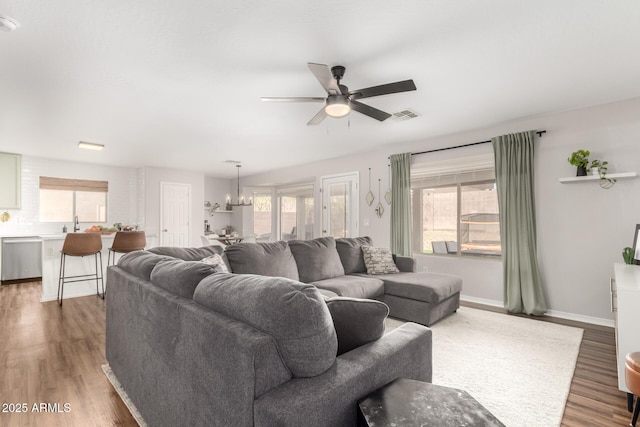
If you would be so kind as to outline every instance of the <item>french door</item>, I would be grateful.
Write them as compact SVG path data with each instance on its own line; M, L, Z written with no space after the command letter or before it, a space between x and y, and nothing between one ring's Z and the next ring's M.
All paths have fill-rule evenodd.
M349 173L327 176L321 178L322 186L322 235L336 237L355 237L359 235L358 212L359 201L358 198L358 187L359 175L357 171Z

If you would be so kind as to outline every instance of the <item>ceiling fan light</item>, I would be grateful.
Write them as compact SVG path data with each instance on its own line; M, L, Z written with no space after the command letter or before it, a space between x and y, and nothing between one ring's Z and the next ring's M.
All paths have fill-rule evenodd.
M327 100L326 104L325 109L326 114L331 117L338 118L344 117L350 113L351 109L346 96L330 96Z

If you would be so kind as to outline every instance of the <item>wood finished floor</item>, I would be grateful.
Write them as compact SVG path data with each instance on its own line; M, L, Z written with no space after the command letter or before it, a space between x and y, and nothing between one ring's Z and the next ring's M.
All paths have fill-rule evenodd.
M61 310L55 302L40 303L40 282L0 285L0 404L27 403L30 410L26 413L0 413L0 426L133 426L137 424L101 370L101 365L105 363L105 302L94 296L66 300ZM626 395L617 389L615 343L614 330L610 328L545 317L544 321L580 327L585 330L576 367L561 426L629 426L630 415L626 409ZM65 403L70 404L70 412L55 413L31 412L32 404L41 403L59 403L61 410ZM464 305L500 312L503 310L466 303Z

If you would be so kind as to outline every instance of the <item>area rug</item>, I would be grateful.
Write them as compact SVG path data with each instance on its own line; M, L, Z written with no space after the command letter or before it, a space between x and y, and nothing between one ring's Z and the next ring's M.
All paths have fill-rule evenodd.
M103 371L108 379L111 383L116 391L123 401L140 427L147 427L147 425L143 419L141 415L113 373L109 365L106 364L101 366Z
M469 393L508 427L549 427L560 426L575 367L583 333L583 329L465 307L461 307L458 312L433 325L433 384L462 389ZM387 319L387 331L393 330L404 322L394 319Z

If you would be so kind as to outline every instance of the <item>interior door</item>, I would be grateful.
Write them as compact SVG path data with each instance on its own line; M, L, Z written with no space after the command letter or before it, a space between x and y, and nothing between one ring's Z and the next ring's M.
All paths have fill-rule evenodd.
M344 237L355 237L359 235L358 212L359 201L358 198L358 172L337 175L322 177L323 221L322 236L332 236L337 238Z
M161 194L160 245L167 246L185 247L190 246L190 237L191 233L190 226L191 188L190 184L172 183L161 182Z

